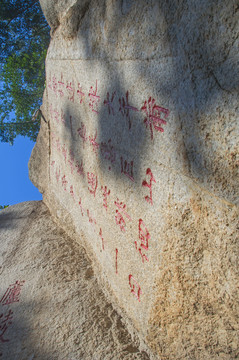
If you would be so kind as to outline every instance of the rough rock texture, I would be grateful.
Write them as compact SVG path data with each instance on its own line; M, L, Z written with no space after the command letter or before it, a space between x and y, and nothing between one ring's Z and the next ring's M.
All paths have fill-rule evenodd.
M27 202L12 206L0 212L0 360L77 360L86 359L91 360L120 359L149 359L147 353L139 350L139 341L136 336L132 338L125 327L123 320L117 313L106 299L99 287L90 261L83 247L70 239L53 221L47 208L42 202ZM16 280L20 282L20 294L5 297L9 285L16 284Z
M238 316L238 170L239 166L238 147L239 42L238 19L239 10L237 1L208 0L174 1L93 0L89 1L42 1L44 11L50 11L58 20L52 28L52 38L46 61L46 88L42 110L49 124L43 124L38 141L29 165L32 181L42 190L44 201L57 221L75 240L84 239L84 245L92 261L92 265L107 294L116 307L125 313L125 319L134 326L155 355L163 359L235 359L239 357Z

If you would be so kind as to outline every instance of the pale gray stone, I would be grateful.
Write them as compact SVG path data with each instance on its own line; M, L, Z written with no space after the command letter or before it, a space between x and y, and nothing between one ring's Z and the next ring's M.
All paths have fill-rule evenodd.
M46 61L46 88L43 106L48 122L49 140L43 144L43 128L30 163L35 164L29 174L42 189L43 198L55 219L74 240L82 241L92 261L92 265L110 301L125 313L124 319L133 325L141 338L151 348L151 356L166 359L236 359L238 355L238 256L238 137L239 133L238 112L238 5L236 1L170 1L93 0L89 2L66 2L54 10L60 23L54 29ZM43 170L36 176L37 163Z
M122 318L106 299L97 282L92 265L83 247L72 240L52 219L48 209L41 201L20 203L0 211L0 273L1 277L0 292L0 326L1 331L0 354L1 360L30 360L37 359L41 360L106 359L149 359L148 353L139 350L139 341L136 335L130 335L125 326ZM5 300L4 295L9 287L17 281L21 283L19 295L15 294L8 305ZM12 319L5 322L8 328L4 331L4 321L10 310Z

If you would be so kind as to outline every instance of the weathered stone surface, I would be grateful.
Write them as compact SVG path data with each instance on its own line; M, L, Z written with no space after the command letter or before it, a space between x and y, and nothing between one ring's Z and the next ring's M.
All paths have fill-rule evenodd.
M92 260L94 269L114 304L122 309L156 356L166 359L234 359L238 357L238 254L238 126L238 6L236 1L166 1L94 0L82 7L83 2L71 2L59 16L59 25L54 30L46 62L46 87L44 105L45 117L49 120L50 141L50 153L47 167L50 178L43 190L43 199L56 219L73 238L81 237ZM48 150L37 143L35 151L43 156ZM31 162L38 163L33 155Z
M150 359L146 352L139 350L139 341L135 335L133 339L125 327L123 319L106 299L97 282L91 263L82 246L73 241L54 223L46 206L41 202L27 202L12 206L0 212L0 274L1 278L0 289L0 359L5 360L51 360L63 360L138 359ZM20 294L15 293L13 297L8 296L9 285L15 284L20 281Z

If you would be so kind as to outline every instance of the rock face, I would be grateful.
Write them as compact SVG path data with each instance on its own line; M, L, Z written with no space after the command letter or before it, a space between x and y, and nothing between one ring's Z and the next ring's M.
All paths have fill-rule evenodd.
M125 318L136 328L155 356L164 359L236 359L239 353L238 334L238 217L238 83L238 6L236 1L167 1L94 0L89 1L41 1L44 10L52 14L52 38L46 61L46 87L42 110L49 124L43 124L29 165L32 181L42 190L44 201L57 221L74 239L84 238L84 245L93 263L93 267L112 302L125 313Z
M28 202L12 206L0 212L0 272L1 276L0 291L0 360L69 360L138 359L145 360L149 359L147 353L139 350L139 341L136 336L131 337L124 325L123 319L117 313L106 299L99 287L91 263L82 246L71 240L67 234L54 223L46 206L41 202Z

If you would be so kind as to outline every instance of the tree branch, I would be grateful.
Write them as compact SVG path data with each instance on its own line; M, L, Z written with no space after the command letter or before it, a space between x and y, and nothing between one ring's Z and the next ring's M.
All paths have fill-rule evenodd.
M29 9L27 8L22 12L23 11L16 13L16 14L13 18L8 21L8 22L4 27L4 29L6 29L12 21L16 19L20 14L22 15ZM34 0L31 6L33 6L37 1L38 3L38 0Z

